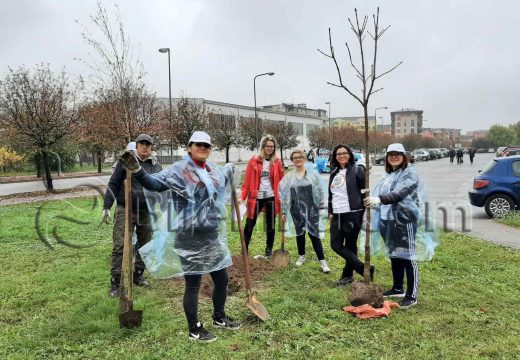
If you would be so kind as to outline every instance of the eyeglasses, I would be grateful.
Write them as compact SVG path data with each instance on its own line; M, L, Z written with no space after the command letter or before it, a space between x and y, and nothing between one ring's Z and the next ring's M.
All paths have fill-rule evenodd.
M292 158L293 161L298 160L302 160L305 158L302 156L296 156Z
M206 149L210 149L211 147L211 145L207 143L204 143L197 142L193 143L193 144L198 147L202 147Z
M337 154L336 152L336 157L350 156L349 155L349 153L347 152L338 152Z
M399 157L403 156L403 154L398 152L391 152L387 154L387 156L392 157Z

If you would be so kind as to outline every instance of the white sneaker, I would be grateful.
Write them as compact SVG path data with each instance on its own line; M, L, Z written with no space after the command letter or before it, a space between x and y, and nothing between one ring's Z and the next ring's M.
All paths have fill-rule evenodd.
M302 266L305 261L305 255L300 255L297 260L295 264L297 266Z
M330 273L331 271L331 270L328 265L326 261L327 260L320 260L320 265L323 272L324 273Z

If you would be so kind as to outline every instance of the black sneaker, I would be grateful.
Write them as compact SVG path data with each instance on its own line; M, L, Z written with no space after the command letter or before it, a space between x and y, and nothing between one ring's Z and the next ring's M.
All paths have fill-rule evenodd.
M241 326L241 324L233 319L227 316L225 316L218 319L214 319L213 322L213 326L220 328L231 330L238 330Z
M121 294L119 293L120 285L120 279L118 278L112 277L111 282L111 286L109 292L109 297L112 298L117 297Z
M388 290L383 293L383 297L391 297L400 298L405 297L405 292L402 290L397 290L393 288L389 290Z
M272 255L272 248L266 248L265 251L265 257L270 259Z
M344 286L349 284L353 282L354 280L352 276L348 276L350 277L345 277L341 278L335 282L335 285L338 286Z
M134 284L137 286L144 287L148 287L149 285L149 284L145 279L142 273L135 273L133 279Z
M201 322L197 322L197 327L189 331L189 335L188 335L190 340L204 342L212 342L218 339L217 338L217 337L208 332L207 330L203 328L203 326Z
M407 309L413 306L417 305L417 300L413 298L407 296L406 295L402 301L401 300L400 307L403 309Z
M374 281L374 277L375 267L376 266L372 265L370 267L370 279L372 283Z

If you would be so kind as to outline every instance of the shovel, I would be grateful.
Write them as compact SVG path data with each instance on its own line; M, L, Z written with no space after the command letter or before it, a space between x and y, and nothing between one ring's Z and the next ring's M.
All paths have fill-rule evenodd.
M280 223L282 224L281 247L280 249L274 251L272 258L273 265L278 268L280 268L287 267L290 261L290 256L289 252L284 249L285 237L285 222L284 222L282 217L280 215Z
M238 205L238 201L235 187L233 180L231 183L232 197L237 219L241 242L241 246L243 263L245 276L245 283L246 287L247 295L246 307L250 309L258 318L266 322L270 317L264 305L259 302L253 293L251 283L249 268L249 262L246 248L244 232L242 227L240 210Z
M133 258L132 254L133 250L131 236L132 238L132 208L131 185L131 171L127 170L127 175L124 183L125 199L125 225L124 242L122 266L122 273L120 287L120 307L119 322L121 328L129 328L140 327L142 320L143 310L133 310Z

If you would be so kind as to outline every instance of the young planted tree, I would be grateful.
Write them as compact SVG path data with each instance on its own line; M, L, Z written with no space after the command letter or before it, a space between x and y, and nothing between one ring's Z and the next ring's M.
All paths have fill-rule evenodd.
M225 150L226 156L226 163L229 163L229 151L232 146L237 146L239 141L239 135L237 129L237 121L235 115L230 115L210 113L209 116L209 127L208 132L212 138L212 142L216 150Z
M72 133L79 119L79 97L83 89L83 84L81 80L74 82L70 81L64 71L57 75L49 69L49 65L42 64L35 67L32 71L22 67L17 70L10 69L6 77L0 83L0 128L15 129L21 138L30 145L37 152L41 154L43 160L46 179L47 190L53 190L53 186L50 168L50 157L53 153L52 147Z
M364 16L361 22L358 16L357 9L354 10L355 14L355 23L349 17L348 21L351 29L355 36L359 48L360 62L357 66L353 60L351 49L347 42L345 42L350 65L356 76L361 81L361 93L357 95L352 91L352 86L345 81L338 63L338 59L334 50L331 32L329 27L329 43L330 53L328 54L318 49L321 54L332 60L336 67L338 78L338 83L327 82L329 85L343 89L363 107L365 122L365 153L369 154L369 134L368 107L371 96L384 88L374 88L375 82L383 76L397 68L402 62L398 63L390 69L380 73L377 70L378 42L382 36L390 26L381 28L379 22L379 8L377 8L377 14L373 16L373 32L367 31L368 16ZM370 211L367 211L366 233L365 240L365 256L364 283L368 285L370 281L369 271L370 267ZM365 41L367 33L373 42L372 64L367 68L367 61L365 51ZM369 157L366 155L366 169L367 173L365 185L365 189L369 189Z
M271 123L266 126L266 132L274 136L277 141L280 152L280 156L282 161L282 165L284 168L283 150L293 148L298 146L298 132L296 128L289 122L283 121L277 121Z

